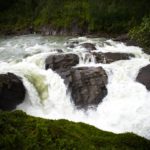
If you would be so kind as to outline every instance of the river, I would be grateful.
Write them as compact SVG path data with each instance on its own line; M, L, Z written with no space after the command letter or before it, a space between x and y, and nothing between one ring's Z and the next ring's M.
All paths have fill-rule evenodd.
M145 86L135 81L135 80L140 68L149 64L150 64L150 56L144 53L141 48L133 46L127 46L123 43L115 42L110 39L100 38L74 37L61 37L53 36L45 37L38 35L27 35L25 36L1 37L0 40L0 74L4 73L11 72L21 77L26 88L27 92L26 97L23 103L17 106L17 110L22 110L28 114L33 116L51 119L66 119L77 122L84 122L95 126L100 129L110 131L117 133L132 132L144 137L150 139L150 92L145 87ZM72 102L70 94L68 91L63 79L55 72L50 69L45 70L45 60L49 55L57 53L56 49L62 49L64 53L75 53L79 55L80 61L76 67L87 66L102 66L105 70L108 76L108 82L107 86L108 94L98 106L96 109L90 109L86 111L77 109ZM79 43L83 43L88 42L96 44L96 51L103 52L116 52L131 53L135 55L135 57L128 60L122 60L114 62L110 64L96 64L93 56L89 54L89 59L85 58L85 54L87 53L83 47L79 46L72 48L67 47L67 44L73 41L79 41Z

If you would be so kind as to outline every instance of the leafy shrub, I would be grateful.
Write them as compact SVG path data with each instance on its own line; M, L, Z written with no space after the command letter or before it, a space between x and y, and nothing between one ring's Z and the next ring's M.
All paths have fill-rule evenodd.
M129 35L131 38L131 39L135 40L144 48L146 52L150 54L150 17L144 17L142 22L139 26L135 27L134 28L130 30Z

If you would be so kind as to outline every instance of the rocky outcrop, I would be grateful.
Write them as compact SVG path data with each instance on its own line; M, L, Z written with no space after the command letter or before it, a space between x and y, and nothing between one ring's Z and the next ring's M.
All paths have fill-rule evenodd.
M87 32L86 26L84 26L84 28L79 27L77 24L78 23L72 22L72 25L71 23L70 28L57 28L53 26L47 25L42 26L37 32L45 36L46 34L46 36L49 35L61 35L66 36L70 35L72 36L81 35L85 35Z
M126 43L127 46L138 46L137 42L131 39L127 34L122 34L124 35L121 35L113 39L115 41L122 42Z
M77 107L81 108L85 108L85 109L89 106L95 106L99 104L106 95L107 93L106 85L107 83L107 76L103 68L99 67L95 68L96 67L83 67L79 68L73 68L71 71L71 81L69 86L71 90L71 94L74 102Z
M0 109L5 110L11 110L15 109L18 104L22 103L25 97L25 88L21 80L21 78L11 73L6 73L8 74L1 74L0 77Z
M67 83L69 88L71 92L72 98L74 103L78 108L82 108L86 109L91 106L97 106L107 94L107 90L106 87L108 78L103 68L101 67L86 67L72 68L75 66L79 63L79 59L78 55L70 53L66 54L63 53L59 54L54 54L49 56L46 60L46 69L50 68L55 71L64 79L65 79L65 83ZM119 60L125 60L130 58L131 57L135 57L131 54L121 53L98 53L94 52L91 54L95 55L95 56L97 63L110 63ZM76 42L72 44L78 44Z
M67 54L60 54L50 55L46 60L46 69L49 69L50 68L58 73L61 77L65 79L66 82L70 82L67 80L69 80L70 72L71 68L79 63L79 59L78 55L69 53Z
M137 75L136 81L140 82L141 83L146 86L147 89L150 90L150 64L140 69L138 76Z
M110 53L112 52L103 53L99 52L99 53L94 52L93 54L95 57L97 63L110 63L120 60L128 60L132 57L134 57L134 55L133 54L121 53Z
M80 45L89 51L96 50L96 48L94 44L90 43L84 43Z

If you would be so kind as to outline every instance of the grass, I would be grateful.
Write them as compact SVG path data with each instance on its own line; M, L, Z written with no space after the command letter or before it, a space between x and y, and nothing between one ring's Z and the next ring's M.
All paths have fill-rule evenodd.
M39 118L31 117L20 111L13 112L0 112L0 149L3 150L42 150L40 149L47 150L150 150L150 141L131 133L120 134L116 134L109 132L102 131L92 126L82 123L76 123L65 120L48 120Z

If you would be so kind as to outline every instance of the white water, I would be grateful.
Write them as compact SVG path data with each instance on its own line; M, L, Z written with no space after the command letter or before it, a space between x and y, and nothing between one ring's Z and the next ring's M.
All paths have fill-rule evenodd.
M122 43L118 43L111 40L107 40L102 38L91 38L81 37L77 38L65 37L43 37L30 35L32 36L26 36L2 38L0 40L0 73L4 73L11 72L22 77L23 82L27 90L25 101L16 108L20 109L31 115L52 119L61 119L63 118L74 121L81 121L95 126L101 129L118 133L129 132L133 132L146 138L150 139L150 92L146 90L145 86L135 81L137 75L140 68L150 63L150 56L144 54L139 47L127 46ZM61 49L65 52L77 53L80 57L80 63L75 67L82 66L102 66L107 72L109 82L107 86L108 94L94 111L91 109L85 112L81 110L77 110L71 100L70 94L67 93L67 89L62 78L50 69L45 71L44 66L44 62L47 56L51 54L56 53L55 49ZM136 57L129 60L123 60L108 64L95 64L93 56L86 52L85 49L80 46L73 48L66 48L67 41L76 41L77 39L80 43L89 42L96 44L97 51L106 52L116 52L133 53Z

